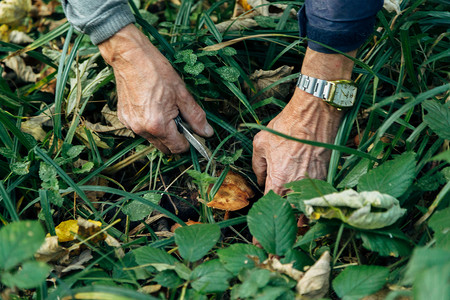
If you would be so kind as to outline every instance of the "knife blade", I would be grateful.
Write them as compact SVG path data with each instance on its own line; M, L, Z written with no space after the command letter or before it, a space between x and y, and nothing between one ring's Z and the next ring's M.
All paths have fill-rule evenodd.
M195 136L189 128L189 126L182 120L180 116L177 116L174 120L177 126L178 131L185 136L185 137L192 146L205 158L209 161L211 157L208 150Z

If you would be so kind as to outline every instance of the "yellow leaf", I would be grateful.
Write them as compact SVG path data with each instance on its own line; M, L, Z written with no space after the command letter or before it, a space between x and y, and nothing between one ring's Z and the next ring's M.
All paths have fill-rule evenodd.
M78 233L79 226L77 220L67 220L69 221L64 221L59 224L59 225L55 227L55 231L59 242L66 242L74 240L75 238L72 233ZM88 220L88 222L92 223L100 227L101 227L102 223L98 221Z

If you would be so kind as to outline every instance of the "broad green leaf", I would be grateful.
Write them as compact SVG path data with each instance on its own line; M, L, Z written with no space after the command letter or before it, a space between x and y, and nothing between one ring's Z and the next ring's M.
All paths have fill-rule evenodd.
M396 257L409 255L412 250L411 244L404 239L399 238L398 235L403 235L407 240L407 237L398 229L392 229L390 232L382 231L382 235L380 231L367 232L369 231L360 232L360 236L363 242L363 247L371 251L379 253L380 256L391 256Z
M416 278L413 285L413 291L414 299L423 299L444 300L448 300L450 295L450 262L445 263L447 264L435 266L431 268L425 270L419 273Z
M236 82L238 79L240 75L239 71L236 68L232 67L224 66L217 69L216 68L216 72L220 75L220 77L226 81L231 82Z
M304 236L300 237L296 243L295 242L294 248L300 247L301 246L310 244L310 243L319 238L323 237L336 231L337 231L337 227L327 224L319 222L314 225L311 226Z
M94 163L89 161L85 163L84 163L80 169L73 168L73 172L76 174L80 174L90 172L94 166Z
M358 191L378 191L382 193L388 194L394 197L400 197L408 188L412 183L415 176L415 168L416 164L415 157L415 153L411 152L406 152L394 159L386 162L376 168L371 170L366 174L361 177L358 186Z
M161 264L165 264L174 265L178 260L163 250L162 249L154 248L150 246L145 246L137 249L133 251L134 257L135 255L135 260L138 265Z
M11 171L16 174L19 175L25 175L29 173L30 161L25 161L23 162L16 162L10 165Z
M33 261L29 261L22 264L22 266L20 270L13 274L7 273L2 274L1 279L2 283L10 287L16 287L22 289L28 289L32 288L37 287L45 280L51 271L51 267L46 264L42 262Z
M443 249L450 250L450 207L445 208L445 209L435 212L427 224L432 228L434 232L434 236L436 240L436 246Z
M285 186L293 191L293 192L287 194L287 198L290 203L294 205L300 210L304 212L304 205L303 200L306 200L336 192L337 190L331 185L327 182L321 180L315 179L306 178L301 180L292 182L285 185Z
M440 186L446 183L446 180L444 175L440 172L436 172L436 173L430 176L422 176L417 182L416 187L420 189L422 191L433 191L437 190Z
M239 278L243 283L237 287L235 292L233 287L233 293L237 296L232 298L236 299L238 298L246 299L253 296L257 293L259 289L265 286L269 283L271 276L271 271L264 269L255 269L251 270L246 270L240 274Z
M175 231L175 241L179 248L180 255L185 259L191 262L197 261L207 254L217 242L220 237L220 227L216 224L194 224L196 225L186 226L179 228Z
M448 250L436 248L415 248L412 256L408 263L405 274L404 280L402 283L406 285L411 285L415 280L418 276L426 270L431 268L435 266L442 266L449 263L450 259L450 251Z
M192 64L186 64L184 67L184 71L192 75L197 76L203 71L205 67L203 63L199 62L195 62L197 63L190 65Z
M63 155L67 157L72 159L78 157L81 153L86 147L87 146L79 145L75 145L77 146L72 146L64 153L63 151Z
M296 221L293 211L288 201L271 191L252 206L252 207L249 211L247 219L250 232L259 242L267 252L278 255L283 255L291 248L295 241L297 228Z
M15 152L11 149L4 147L0 147L0 155L8 159L14 158L16 157Z
M337 187L340 188L352 188L357 185L361 177L367 173L369 165L370 165L371 161L367 159L362 159L356 166L352 168L343 180L339 183Z
M141 202L136 200L134 200L129 203L125 205L124 206L122 212L129 216L131 221L139 221L150 215L153 212L154 208ZM160 201L162 196L160 194L152 193L148 193L144 195L143 194L143 198L150 201L155 204L158 205Z
M349 266L333 280L332 284L335 291L340 298L346 300L355 299L355 300L374 293L381 289L387 281L389 274L389 269L381 266L368 266L365 265L361 266Z
M177 274L177 273L171 270L166 270L159 273L155 276L153 280L157 283L164 287L171 288L176 288L182 284L183 284L183 282Z
M422 105L427 110L428 114L424 116L424 120L433 131L442 138L446 139L450 139L450 104L449 102L442 104L432 100L425 100Z
M175 57L176 59L175 63L178 63L183 62L187 64L192 65L196 63L197 61L197 55L193 54L193 50L191 49L187 49L175 53Z
M229 286L228 280L232 277L232 274L225 269L218 259L214 259L216 260L207 261L201 264L194 269L191 274L191 280L193 280L191 283L192 287L199 292L204 293L224 292Z
M311 266L314 264L314 260L306 254L304 252L293 249L290 249L280 261L282 264L286 264L293 263L293 267L301 271L303 271L305 266Z
M450 150L447 150L447 151L440 153L431 158L430 160L439 161L445 161L449 163L450 163Z
M179 277L185 280L189 280L192 272L185 264L178 262L175 263L175 268L174 270Z
M234 244L226 248L218 249L217 253L221 262L228 271L235 275L239 273L241 269L246 268L250 268L250 269L255 267L255 263L251 257L258 258L259 262L263 262L267 257L266 253L261 249L253 245L245 244Z
M44 231L38 221L20 221L18 222L14 222L4 227L0 228L0 269L7 270L17 265L27 259L31 258L44 242L45 235Z
M226 47L222 49L221 48L222 53L227 56L232 56L237 54L237 52L234 48L230 47Z

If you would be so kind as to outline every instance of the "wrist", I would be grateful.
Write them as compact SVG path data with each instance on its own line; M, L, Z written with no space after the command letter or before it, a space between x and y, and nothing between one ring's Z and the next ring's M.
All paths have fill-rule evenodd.
M107 63L114 67L121 64L128 64L134 58L140 57L139 51L140 53L145 49L151 51L151 44L147 37L140 32L135 25L129 24L123 28L111 37L98 45L100 53Z

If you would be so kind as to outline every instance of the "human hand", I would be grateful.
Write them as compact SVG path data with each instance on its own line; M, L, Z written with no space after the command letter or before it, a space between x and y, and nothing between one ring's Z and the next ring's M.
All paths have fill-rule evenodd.
M134 25L128 25L122 29L109 39L99 45L100 52L103 57L114 69L118 94L118 117L125 126L148 140L160 150L166 154L184 152L189 148L189 144L182 134L178 132L174 119L180 114L196 133L202 136L208 137L213 135L213 128L207 123L205 113L195 101L186 88L182 80L167 60Z
M265 183L265 193L271 190L282 195L288 190L283 185L292 181L299 180L306 177L321 179L326 177L328 164L331 152L325 148L312 146L289 140L262 130L255 136L253 144L253 169L261 186ZM297 138L317 141L325 143L333 143L342 117L342 112L326 103L321 99L296 88L294 95L283 111L268 124L269 128ZM353 66L353 62L344 56L336 54L325 54L314 51L308 48L302 67L302 74L327 80L350 79ZM356 51L349 53L354 56Z

